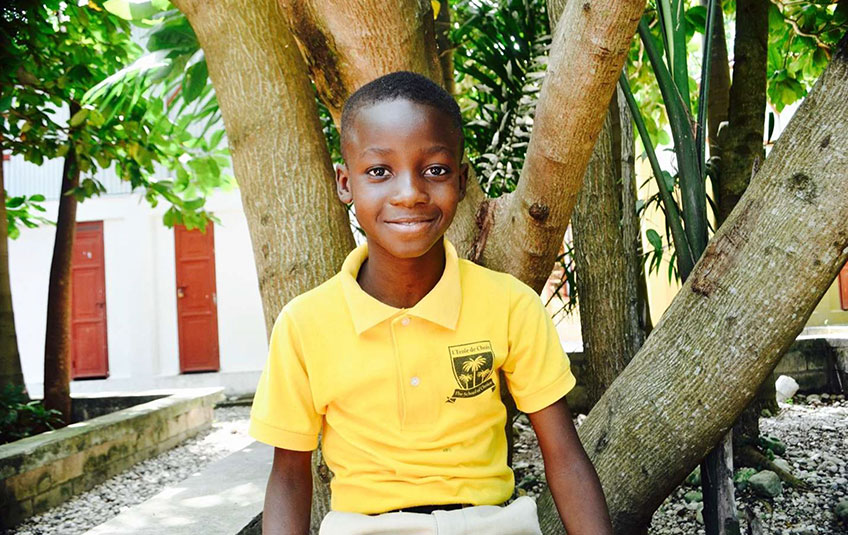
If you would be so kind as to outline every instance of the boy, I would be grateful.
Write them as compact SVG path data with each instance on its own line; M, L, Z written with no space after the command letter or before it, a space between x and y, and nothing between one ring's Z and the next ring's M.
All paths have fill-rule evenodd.
M578 439L564 397L575 383L554 328L536 293L508 274L497 273L459 258L444 236L464 195L468 170L462 162L463 142L459 109L452 97L423 76L404 72L388 74L360 88L345 104L341 124L341 145L345 164L336 170L339 200L352 204L368 243L351 252L337 276L286 304L271 335L269 358L258 386L251 415L251 435L276 447L266 494L263 533L305 535L309 529L312 485L310 459L322 431L323 455L334 476L331 485L332 510L323 520L320 534L540 534L534 502L524 497L505 507L496 507L512 495L515 478L506 464L505 409L500 400L500 371L520 410L527 412L538 436L550 489L567 530L571 535L612 533L600 482Z

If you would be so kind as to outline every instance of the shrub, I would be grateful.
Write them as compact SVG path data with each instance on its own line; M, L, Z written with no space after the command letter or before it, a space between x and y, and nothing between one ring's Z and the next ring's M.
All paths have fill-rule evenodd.
M30 401L22 386L8 384L0 390L0 444L4 444L49 430L54 429L62 424L60 411L46 409L40 400Z

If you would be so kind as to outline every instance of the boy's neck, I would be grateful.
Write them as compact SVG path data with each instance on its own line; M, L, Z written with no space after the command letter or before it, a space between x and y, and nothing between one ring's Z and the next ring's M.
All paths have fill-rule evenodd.
M411 308L432 290L441 278L445 267L445 256L444 241L440 239L426 254L415 258L397 258L377 246L372 248L369 242L368 257L359 270L357 280L362 290L381 302L396 308Z

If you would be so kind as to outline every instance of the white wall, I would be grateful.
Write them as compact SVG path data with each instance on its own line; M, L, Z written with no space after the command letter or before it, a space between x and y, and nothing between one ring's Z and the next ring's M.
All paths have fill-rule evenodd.
M225 386L230 393L242 393L254 390L267 353L266 334L250 240L238 190L217 193L208 200L207 206L222 222L215 227L215 248L218 308L220 372L179 375L179 364L173 231L160 223L165 206L152 210L141 195L111 195L89 200L79 205L77 221L103 221L109 377L103 380L73 381L71 392L135 391L174 387ZM9 242L10 272L17 333L25 380L32 396L40 396L43 389L43 358L48 280L55 227L43 226L36 229L24 229L19 238ZM55 220L58 202L47 201L48 218Z

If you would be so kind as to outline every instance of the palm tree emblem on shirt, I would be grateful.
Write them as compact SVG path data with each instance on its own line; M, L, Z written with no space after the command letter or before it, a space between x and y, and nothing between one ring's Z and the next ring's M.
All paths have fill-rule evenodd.
M448 399L451 403L458 397L474 397L490 389L494 390L495 386L491 377L493 372L494 360L494 354L490 342L483 341L449 347L454 375L459 387Z

